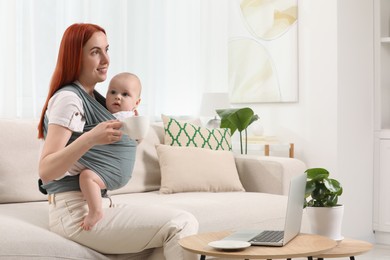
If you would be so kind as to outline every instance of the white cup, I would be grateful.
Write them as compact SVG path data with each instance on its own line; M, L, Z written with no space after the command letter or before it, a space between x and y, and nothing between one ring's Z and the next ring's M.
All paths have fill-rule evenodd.
M131 139L138 140L143 139L146 135L148 131L150 123L148 117L144 116L131 116L133 117L129 117L122 120L122 130L124 134L128 135Z

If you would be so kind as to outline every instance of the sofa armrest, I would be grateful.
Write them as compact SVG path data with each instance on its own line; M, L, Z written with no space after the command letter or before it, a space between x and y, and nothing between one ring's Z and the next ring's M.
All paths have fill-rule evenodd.
M287 195L291 178L305 172L306 168L305 164L300 160L292 158L278 157L266 156L244 155L236 155L235 158L237 168L241 182L247 192L261 192L274 194Z

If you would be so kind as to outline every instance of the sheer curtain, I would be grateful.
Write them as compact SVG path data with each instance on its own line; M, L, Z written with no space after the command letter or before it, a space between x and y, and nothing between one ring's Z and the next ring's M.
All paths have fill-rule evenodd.
M55 66L59 44L64 30L70 25L77 22L87 22L99 24L106 29L110 46L111 64L107 81L98 85L96 89L105 95L109 79L118 72L129 71L139 75L143 85L142 101L140 110L144 114L157 117L162 113L177 115L196 115L199 109L202 93L206 91L225 91L227 87L227 5L224 0L194 0L190 1L174 0L119 0L115 1L93 0L0 0L0 31L2 38L0 45L2 51L0 73L0 118L38 118L46 95L51 75Z

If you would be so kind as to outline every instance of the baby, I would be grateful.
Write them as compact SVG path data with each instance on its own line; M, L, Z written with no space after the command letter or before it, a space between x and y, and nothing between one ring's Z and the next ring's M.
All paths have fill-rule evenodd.
M141 84L139 78L135 75L127 72L118 74L111 79L107 93L106 98L106 107L117 119L121 120L130 116L138 115L137 108L141 100L140 98L141 92Z
M130 73L120 73L113 77L110 82L106 96L106 107L117 119L121 120L131 116L138 115L137 107L140 103L141 85L139 78L135 75ZM79 170L80 176L80 188L87 202L89 210L81 225L84 230L90 230L97 222L103 218L101 190L106 188L104 183L100 177L93 171L84 167L84 169Z

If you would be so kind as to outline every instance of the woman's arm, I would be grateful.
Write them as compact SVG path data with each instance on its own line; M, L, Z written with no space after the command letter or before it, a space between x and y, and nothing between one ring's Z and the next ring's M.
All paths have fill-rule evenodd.
M122 132L118 129L123 125L120 121L112 120L105 122L99 124L90 131L83 134L73 142L67 146L66 145L70 138L72 133L72 131L64 127L53 124L49 124L47 133L39 164L39 174L44 184L60 177L84 154L95 145L102 144L109 144L120 140L122 136Z

